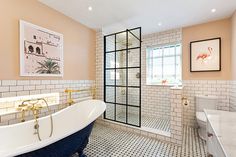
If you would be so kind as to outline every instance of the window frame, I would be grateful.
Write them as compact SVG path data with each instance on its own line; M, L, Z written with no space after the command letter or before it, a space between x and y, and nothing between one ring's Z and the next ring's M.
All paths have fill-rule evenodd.
M161 44L153 46L147 46L146 49L146 85L152 85L165 86L169 86L182 85L182 73L183 75L182 68L182 43L180 42L172 42L174 43ZM153 60L157 58L161 58L162 70L162 79L164 74L163 72L164 66L164 58L167 57L167 56L164 56L164 49L167 48L172 48L170 47L175 47L175 50L174 55L168 55L169 58L170 57L174 57L175 59L174 63L175 67L175 74L174 76L176 80L177 78L177 68L176 64L177 60L177 57L180 57L180 82L176 83L168 83L164 84L160 82L156 81L154 81L153 76L150 75L151 72L152 74L153 69ZM149 56L151 55L150 51L152 51L156 49L162 49L162 53L161 57L157 57ZM177 53L176 48L178 46L180 46L180 53L179 55L175 54ZM150 61L151 59L152 61Z

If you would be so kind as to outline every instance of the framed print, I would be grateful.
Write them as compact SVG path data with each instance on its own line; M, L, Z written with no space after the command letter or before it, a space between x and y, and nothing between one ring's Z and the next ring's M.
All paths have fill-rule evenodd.
M20 75L23 76L51 76L62 77L63 75L63 35L59 33L55 32L39 26L20 20Z
M221 38L211 38L213 39L202 40L190 42L190 71L193 72L206 72L221 71Z

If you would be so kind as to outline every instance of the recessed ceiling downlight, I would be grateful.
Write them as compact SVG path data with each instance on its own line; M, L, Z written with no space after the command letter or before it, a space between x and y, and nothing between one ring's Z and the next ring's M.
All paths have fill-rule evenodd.
M89 6L88 9L90 11L94 10L93 9L92 6Z
M159 21L158 26L162 26L162 23L160 22Z
M212 11L210 12L215 13L216 11L216 9L214 8L210 10Z

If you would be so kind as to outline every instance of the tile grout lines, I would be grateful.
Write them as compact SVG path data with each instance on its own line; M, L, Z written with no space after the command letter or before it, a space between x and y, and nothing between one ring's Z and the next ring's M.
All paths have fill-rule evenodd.
M155 140L147 137L139 136L135 134L125 131L119 130L115 130L112 128L106 127L100 124L96 124L91 135L89 144L85 150L85 154L89 157L118 157L122 156L127 157L206 157L205 146L205 142L198 137L197 130L198 129L185 126L182 128L184 129L183 146L182 148L175 145L158 140ZM76 157L78 156L73 156Z

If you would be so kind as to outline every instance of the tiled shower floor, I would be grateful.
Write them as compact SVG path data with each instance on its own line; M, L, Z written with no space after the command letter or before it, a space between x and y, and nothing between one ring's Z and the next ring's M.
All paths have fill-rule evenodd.
M170 132L170 118L166 117L151 117L143 115L142 114L141 127L144 127L153 129L166 132ZM139 123L139 118L137 114L129 114L128 117L128 122L132 124L138 125ZM126 119L125 118L126 114L125 113L119 113L117 117L119 118L116 118L122 121L125 122Z
M141 126L144 127L150 128L163 131L168 132L170 132L170 119L168 118L161 117L157 118L145 116L142 117L142 122Z
M107 127L100 124L95 124L90 139L90 141L85 150L85 154L89 157L206 157L205 142L199 138L198 134L196 129L186 126L184 127L183 146L182 148L175 145L158 140L152 139L147 137L139 136L135 134L128 132Z

